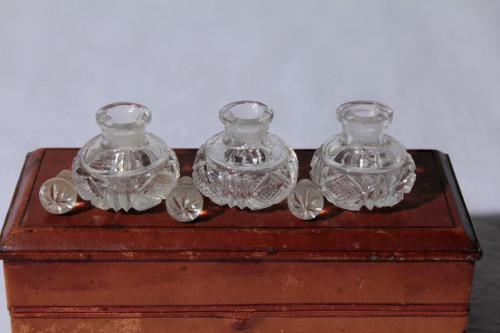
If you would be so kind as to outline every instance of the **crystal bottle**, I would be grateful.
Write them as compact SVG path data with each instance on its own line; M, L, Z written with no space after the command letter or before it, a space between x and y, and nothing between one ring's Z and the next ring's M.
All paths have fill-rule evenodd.
M386 133L387 129L393 118L393 112L390 107L382 103L374 101L356 101L343 104L337 109L337 117L343 127L343 132L335 136L321 145L314 155L311 164L311 178L315 184L319 186L327 200L341 208L355 211L364 206L370 209L377 207L392 206L403 200L403 195L410 192L416 178L414 161L400 142Z
M39 200L45 210L52 214L61 215L70 212L74 207L78 197L71 174L71 170L62 170L56 177L49 179L43 183L39 191Z
M171 191L166 200L166 205L167 211L171 217L180 222L190 222L196 219L200 214L203 208L203 198L197 189L191 177L185 176L180 178L178 185Z
M277 136L269 132L269 125L273 118L273 110L266 104L254 101L239 101L227 105L220 110L219 117L225 128L224 132L218 133L201 146L196 155L193 167L193 179L200 192L217 204L222 205L236 206L241 209L246 207L253 210L263 209L282 201L287 197L297 181L298 163L296 155L292 148Z
M159 204L176 185L179 177L179 163L175 152L165 144L163 140L156 136L144 130L151 120L151 113L149 109L139 104L126 102L119 102L105 106L98 111L96 115L97 122L102 130L102 134L95 137L85 144L74 159L72 167L72 175L78 194L85 200L90 200L93 206L106 210L111 209L117 211L121 209L127 211L132 208L138 211L145 210Z
M311 220L318 216L323 208L324 204L324 198L319 188L309 179L301 179L293 189L289 196L287 201L290 212L296 217L303 220Z

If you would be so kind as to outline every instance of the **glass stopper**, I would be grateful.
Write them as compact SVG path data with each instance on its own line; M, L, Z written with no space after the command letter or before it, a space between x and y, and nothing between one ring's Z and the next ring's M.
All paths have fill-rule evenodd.
M324 202L323 196L319 188L309 179L301 179L293 189L288 198L288 206L291 213L298 218L304 220L310 220L318 216L323 208Z
M45 210L50 213L59 215L67 213L72 210L76 203L77 199L77 193L72 178L70 170L63 170L55 177L44 182L41 187L39 193L39 200Z
M180 178L179 183L176 188L170 192L166 200L166 207L168 212L171 217L180 222L190 222L196 219L200 214L203 208L203 198L195 186L191 177L185 176Z

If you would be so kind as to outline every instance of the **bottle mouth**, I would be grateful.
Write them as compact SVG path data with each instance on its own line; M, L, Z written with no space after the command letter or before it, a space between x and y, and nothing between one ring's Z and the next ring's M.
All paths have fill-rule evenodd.
M221 122L225 124L248 125L255 125L269 123L273 120L273 111L270 106L264 103L255 101L246 100L244 101L239 101L231 103L225 106L220 110L219 115Z
M388 105L375 101L353 101L351 102L345 103L339 106L337 110L337 116L339 121L347 120L348 121L360 123L375 123L387 121L392 123L393 111Z
M151 111L146 107L138 103L124 102L117 102L105 106L98 110L96 117L98 123L101 127L105 128L123 130L132 130L139 127L143 127L151 121Z

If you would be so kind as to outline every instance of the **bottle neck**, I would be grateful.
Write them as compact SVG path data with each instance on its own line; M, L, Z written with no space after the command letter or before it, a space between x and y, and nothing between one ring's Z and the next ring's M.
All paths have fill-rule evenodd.
M219 117L225 127L225 136L233 145L241 145L245 143L261 141L269 130L269 125L273 117L273 111L268 105L260 102L252 101L238 101L227 105L219 111Z
M234 144L243 144L249 142L258 142L262 140L269 130L269 123L253 124L245 124L247 125L225 123L225 133L226 137L229 137Z
M140 147L146 143L145 130L151 119L151 111L144 106L136 103L124 102L110 104L105 106L98 111L96 115L96 119L102 130L103 145L109 148L128 147Z
M144 128L138 128L140 129L128 130L106 129L102 130L103 143L106 147L110 148L127 147L139 147L144 145L146 141L146 133Z
M377 145L383 142L387 132L387 129L392 120L392 110L386 105L382 103L374 101L355 101L342 104L337 110L337 116L343 127L344 139L347 144L372 145Z
M373 145L377 145L383 142L387 132L388 123L387 125L386 122L364 123L360 123L352 121L343 121L343 131L345 138L347 144Z

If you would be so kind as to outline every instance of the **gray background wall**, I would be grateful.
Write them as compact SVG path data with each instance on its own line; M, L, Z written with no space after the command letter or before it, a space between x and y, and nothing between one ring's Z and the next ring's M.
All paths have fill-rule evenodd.
M500 127L498 104L500 68L500 1L310 1L229 1L159 1L54 1L3 0L0 4L0 97L2 113L0 124L0 152L1 168L0 215L5 216L26 153L39 147L79 147L99 132L94 116L98 108L111 102L125 100L142 103L152 110L154 118L148 130L160 136L172 147L197 147L222 128L217 112L226 103L242 99L256 99L270 104L276 111L271 130L297 148L315 148L341 129L335 117L335 108L343 102L359 99L381 100L394 108L395 114L390 133L410 148L429 148L442 150L450 155L468 207L474 216L491 216L500 212L497 201ZM0 283L0 332L7 332L9 327L2 276Z

